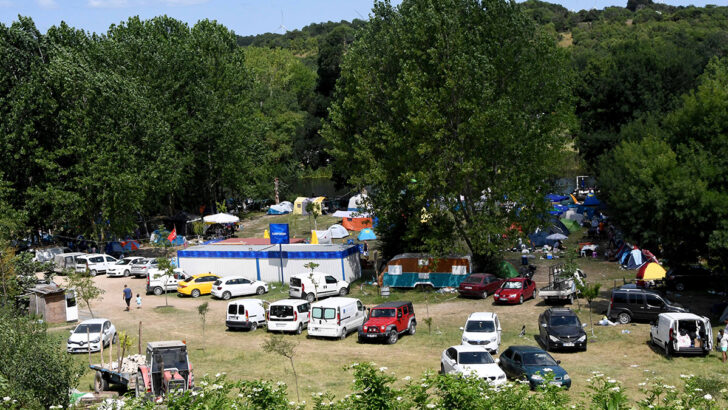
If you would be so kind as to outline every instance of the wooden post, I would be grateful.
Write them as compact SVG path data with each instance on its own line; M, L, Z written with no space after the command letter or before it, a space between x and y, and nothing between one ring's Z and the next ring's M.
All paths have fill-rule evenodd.
M109 363L110 367L108 368L111 368L111 364L113 363L113 337L112 335L112 340L109 347Z
M125 353L126 344L127 342L127 338L125 337L123 343L121 339L120 338L121 350L121 355L119 359L117 367L117 371L120 372L122 371L122 366L123 360Z
M91 359L90 340L90 331L87 326L87 345L88 351L89 365L91 365Z
M141 355L142 353L142 323L140 320L139 324L138 337L138 354Z
M104 367L104 355L103 357L104 351L103 331L103 325L102 328L100 332L100 339L99 337L100 343L100 351L101 367Z

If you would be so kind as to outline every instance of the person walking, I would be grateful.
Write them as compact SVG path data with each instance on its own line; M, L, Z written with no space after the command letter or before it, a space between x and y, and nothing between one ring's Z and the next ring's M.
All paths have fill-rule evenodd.
M138 295L137 293L136 298L137 309L140 309L142 304L142 300L139 293Z
M722 361L725 363L728 358L727 359L728 343L728 335L724 330L720 330L719 333L718 337L718 341L719 349L722 355Z
M124 286L123 293L123 299L125 300L126 304L126 309L124 310L129 311L130 309L130 304L132 297L132 292L130 288L125 284Z

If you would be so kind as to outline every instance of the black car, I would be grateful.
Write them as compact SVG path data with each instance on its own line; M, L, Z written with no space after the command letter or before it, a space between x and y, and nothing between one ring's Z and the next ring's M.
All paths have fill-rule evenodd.
M632 321L641 321L650 322L655 320L660 313L677 312L687 312L687 310L680 305L672 302L657 292L641 288L625 287L612 290L610 302L607 312L607 317L611 320L616 320L622 324L626 324Z
M666 274L665 283L668 288L678 291L683 291L686 289L708 289L723 290L724 284L727 277L716 273L705 267L700 265L689 265L685 266L680 266L669 269Z
M577 315L570 308L558 308L554 307L546 310L539 317L539 335L542 343L546 350L587 350L587 336Z

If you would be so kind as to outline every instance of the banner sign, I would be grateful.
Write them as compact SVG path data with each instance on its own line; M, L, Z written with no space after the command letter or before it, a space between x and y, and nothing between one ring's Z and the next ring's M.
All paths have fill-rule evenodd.
M270 240L270 244L289 244L289 224L269 224Z

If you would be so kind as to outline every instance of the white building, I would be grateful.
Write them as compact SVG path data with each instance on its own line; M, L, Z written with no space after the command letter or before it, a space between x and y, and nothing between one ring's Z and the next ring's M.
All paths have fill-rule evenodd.
M222 276L241 275L251 280L261 280L267 282L287 283L291 275L311 271L303 266L310 262L320 265L314 270L326 273L350 282L358 279L361 275L358 246L352 245L328 245L286 244L282 245L282 252L279 252L279 245L216 245L212 244L191 247L177 252L178 266L191 275L209 272ZM283 268L281 277L281 262Z

